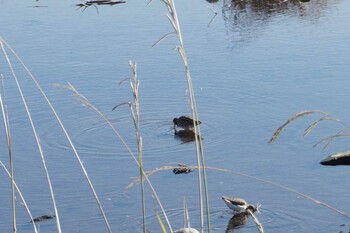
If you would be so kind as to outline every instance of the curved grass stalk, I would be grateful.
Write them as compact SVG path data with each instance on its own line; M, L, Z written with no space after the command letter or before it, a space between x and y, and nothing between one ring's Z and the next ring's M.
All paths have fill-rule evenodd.
M276 187L301 196L308 200L309 200L317 204L325 207L349 219L350 219L350 214L345 213L326 203L316 199L303 193L296 190L269 180L250 175L244 173L226 169L222 168L212 167L206 167L206 169L215 171L219 171L223 172L230 173L251 179L263 183ZM162 167L146 173L146 177L153 175L161 171L172 170L175 168L179 168L181 166L174 166L166 165ZM136 179L128 185L127 189L133 188L132 187L137 184L140 183L140 179ZM188 166L188 168L192 169L196 169L199 167L195 166Z
M308 116L314 113L318 113L323 115L322 117L315 121L310 124L305 130L303 136L307 136L318 124L324 121L333 121L338 123L344 126L344 128L342 129L337 133L328 137L324 138L313 145L314 148L320 144L324 143L324 145L323 149L326 149L336 138L341 137L350 136L350 134L343 133L344 131L348 131L350 128L348 127L337 118L331 117L328 113L318 110L307 110L296 114L290 118L282 125L277 129L269 141L269 143L270 143L274 142L281 132L286 128L288 124L301 118L304 117Z
M339 119L327 116L324 116L310 124L306 129L303 136L307 136L319 123L323 121L328 121L326 120L331 121L340 122L340 120Z
M12 154L11 139L9 118L7 108L5 103L5 99L4 80L3 75L1 75L2 77L2 92L0 96L0 102L3 119L4 129L5 127L5 132L7 140L7 144L9 157L10 168L11 186L11 192L12 198L11 202L12 206L12 211L13 231L17 233L16 215L15 198L14 177L13 161Z
M67 89L71 90L75 95L82 103L82 104L90 109L109 125L109 126L117 137L119 139L126 149L131 156L138 167L141 168L141 166L135 155L133 153L123 138L119 133L116 128L110 120L98 109L93 105L90 102L90 101L77 91L74 87L74 86L69 83L68 84ZM142 171L143 176L147 182L160 208L164 217L168 227L171 233L173 233L173 231L169 220L167 216L163 206L151 182L148 178L146 174L142 168L141 172ZM122 103L125 104L130 104L128 103ZM119 104L115 107L120 106Z
M8 47L13 54L18 60L25 69L39 90L49 106L65 135L78 161L86 179L98 205L101 213L105 222L108 232L112 233L112 231L109 224L103 209L102 205L94 188L83 163L70 137L61 120L47 96L35 78L20 58L10 46L0 37L0 43L6 58L13 74L16 77L3 45L4 44ZM51 196L53 200L54 209L56 217L57 228L59 233L61 232L58 213L56 206L56 202L54 200L54 195L52 187L50 180L48 180ZM40 143L39 138L35 130L35 136L43 162L45 171L47 175L48 179L49 179L48 171L46 165ZM29 116L30 114L23 95L21 91L20 91L22 98L24 101L27 112ZM34 125L30 117L30 121L33 129L35 129ZM17 78L15 78L17 85L20 88Z
M290 118L282 125L277 129L271 138L268 143L270 144L275 141L282 131L291 123L303 117L304 117L308 116L314 113L319 113L325 116L329 116L329 114L325 112L318 110L308 110L301 112L294 115Z
M343 134L340 133L333 135L329 137L323 139L319 141L315 144L312 146L315 147L322 143L325 143L324 147L322 148L325 149L331 144L329 143L332 143L336 138L341 137L346 137L350 136L350 134Z
M56 217L56 221L57 229L58 233L61 233L61 229L58 212L54 195L53 187L52 186L51 181L48 170L46 165L45 158L41 145L39 137L37 133L36 128L32 119L31 114L27 105L27 103L16 75L8 56L4 47L4 41L1 37L0 40L0 44L4 55L6 59L19 92L26 111L28 118L30 122L37 145L41 158L45 172L50 192L51 197L53 204L54 210ZM9 46L6 43L7 47Z
M0 160L0 164L3 168L7 174L10 179L14 181L13 182L14 186L22 201L21 203L25 208L27 212L32 223L33 227L35 233L38 233L38 230L33 219L32 215L28 206L21 192L13 178L8 170L4 164Z

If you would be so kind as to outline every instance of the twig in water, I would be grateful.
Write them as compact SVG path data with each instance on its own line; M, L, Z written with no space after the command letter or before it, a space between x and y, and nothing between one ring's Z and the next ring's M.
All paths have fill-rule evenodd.
M212 11L214 15L213 16L207 26L208 27L209 27L211 23L212 23L214 19L218 14L219 13L215 11L211 8L207 6L208 9Z

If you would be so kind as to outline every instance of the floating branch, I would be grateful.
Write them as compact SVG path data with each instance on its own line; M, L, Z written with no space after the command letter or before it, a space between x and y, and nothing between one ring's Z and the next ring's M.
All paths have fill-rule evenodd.
M107 0L89 0L91 1L86 1L83 3L76 4L79 8L77 9L83 8L82 12L83 10L84 12L86 8L92 6L94 6L98 12L97 4L98 5L110 5L110 6L123 3L127 3L124 1Z

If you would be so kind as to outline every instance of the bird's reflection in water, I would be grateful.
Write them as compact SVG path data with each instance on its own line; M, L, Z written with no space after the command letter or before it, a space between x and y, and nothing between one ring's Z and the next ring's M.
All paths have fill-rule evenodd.
M184 130L176 130L174 134L175 138L176 138L180 139L182 143L186 143L194 141L196 137L196 135L194 131L190 129L186 129ZM198 134L197 137L202 139L204 138L201 138Z
M244 225L248 221L250 214L247 212L244 212L236 214L229 220L225 233L235 232L233 231L238 228L239 228Z

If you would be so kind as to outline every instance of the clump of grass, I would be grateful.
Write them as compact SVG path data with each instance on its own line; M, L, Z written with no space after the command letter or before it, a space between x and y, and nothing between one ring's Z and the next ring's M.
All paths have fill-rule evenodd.
M61 226L60 224L58 212L54 195L54 193L50 178L48 169L46 163L44 154L35 125L32 118L31 113L28 106L17 77L15 70L14 70L11 62L7 53L5 49L5 44L8 49L19 59L9 45L1 38L0 39L0 43L4 57L5 57L8 65L11 71L13 77L15 81L17 89L19 92L27 114L36 142L41 158L42 162L45 172L49 188L52 201L53 202L54 210L56 216L56 221L57 229L59 233L61 232ZM24 65L21 61L20 59L20 62Z
M34 135L46 176L50 192L51 200L52 198L54 212L56 223L58 233L61 233L61 226L57 207L55 199L54 192L46 163L45 158L36 128L31 115L26 99L23 94L22 89L14 69L7 53L5 47L14 55L17 60L23 67L42 95L55 117L58 122L78 161L86 179L91 190L95 198L96 202L99 207L101 213L106 225L108 232L112 232L105 214L101 203L85 168L81 159L67 131L60 118L56 112L52 104L45 93L36 79L24 63L17 54L5 40L0 37L0 45L4 56L7 62L9 68L15 81L17 89L19 92L27 114Z

